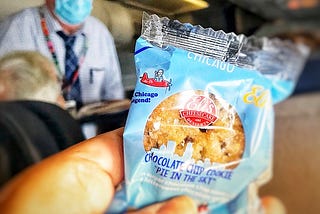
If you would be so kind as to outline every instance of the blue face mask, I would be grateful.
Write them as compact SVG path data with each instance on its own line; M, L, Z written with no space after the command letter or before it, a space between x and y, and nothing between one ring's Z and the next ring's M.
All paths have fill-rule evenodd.
M55 15L63 22L68 24L75 25L82 23L90 14L92 9L92 0L56 0L55 3Z

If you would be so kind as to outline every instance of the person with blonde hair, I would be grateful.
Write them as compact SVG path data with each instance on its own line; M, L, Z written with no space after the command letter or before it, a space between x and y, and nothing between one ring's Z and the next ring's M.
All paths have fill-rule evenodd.
M122 83L121 70L116 48L112 34L102 22L96 18L90 15L93 7L93 0L45 0L42 5L34 7L26 8L9 16L0 23L0 56L14 50L37 50L53 61L57 68L56 73L62 78L61 86L64 98L68 101L77 103L78 109L84 105L104 101L124 99L124 88Z
M40 53L35 51L13 51L0 58L0 100L12 101L13 100L35 100L57 104L64 108L64 100L61 94L61 90L59 80L56 74L56 70L55 65L51 62L52 61Z

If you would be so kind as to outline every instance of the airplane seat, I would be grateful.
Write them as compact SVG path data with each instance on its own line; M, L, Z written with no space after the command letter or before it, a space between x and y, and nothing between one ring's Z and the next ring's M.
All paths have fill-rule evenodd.
M58 152L68 147L85 139L79 123L65 110L54 104L37 101L9 101L7 102L0 102L0 185L1 185L22 170L46 157Z

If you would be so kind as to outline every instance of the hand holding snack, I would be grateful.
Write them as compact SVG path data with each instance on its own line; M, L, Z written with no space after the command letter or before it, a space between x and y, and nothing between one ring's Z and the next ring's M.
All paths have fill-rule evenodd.
M44 213L57 213L61 214L66 213L104 213L113 198L116 186L123 180L123 163L122 138L123 128L104 134L98 136L82 142L68 149L46 159L37 164L32 166L21 173L2 188L0 194L0 209L1 213L27 214ZM196 207L193 201L187 197L181 196L167 201L149 206L140 211L130 212L128 213L168 213L172 212L178 214L196 213Z
M104 213L114 193L116 185L123 179L122 133L124 129L119 129L112 132L100 135L94 138L85 141L53 156L48 158L24 171L2 188L0 194L0 209L1 213L27 214L44 213L83 213ZM154 204L140 210L128 212L128 214L166 214L170 213L179 214L197 213L197 208L194 202L191 198L184 196L179 196L164 202ZM268 203L272 209L274 203Z
M153 16L146 16L143 25L143 34L137 41L135 53L138 79L132 100L124 135L124 148L122 148L122 140L123 128L90 139L46 159L24 171L4 186L0 193L0 210L4 213L103 213L114 204L117 194L125 190L127 203L122 212L133 213L217 213L221 214L238 213L282 213L286 211L276 198L268 197L258 200L258 187L269 180L272 166L273 105L290 95L303 64L306 53L301 48L289 43L275 40L247 38L168 20ZM118 188L124 178L124 162L126 167L124 188Z
M68 149L46 159L37 164L32 166L21 173L2 188L0 194L0 207L1 213L22 213L26 214L45 213L104 213L113 198L116 186L123 180L123 164L122 137L123 129L118 129L113 131L82 142ZM190 198L184 197L178 197L163 203L159 203L145 208L142 212L167 213L168 209L176 213L194 213L195 205ZM141 213L137 211L131 213Z

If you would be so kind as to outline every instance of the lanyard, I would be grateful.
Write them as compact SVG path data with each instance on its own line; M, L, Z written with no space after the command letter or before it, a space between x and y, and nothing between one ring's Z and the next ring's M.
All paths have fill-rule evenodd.
M60 68L59 63L57 56L52 40L50 39L49 32L45 18L44 13L42 10L44 8L40 7L39 12L41 20L41 26L43 34L45 37L47 44L47 46L50 52L53 59L53 61L57 68L59 73L59 78L60 78L65 75L63 75ZM63 80L62 90L66 90L68 91L70 90L72 85L75 83L79 76L79 71L80 67L84 61L88 48L88 43L87 38L84 33L81 34L84 36L84 40L82 48L80 53L79 60L78 64L75 70L74 72L73 70L72 76L69 81L68 79L67 81L64 77Z

